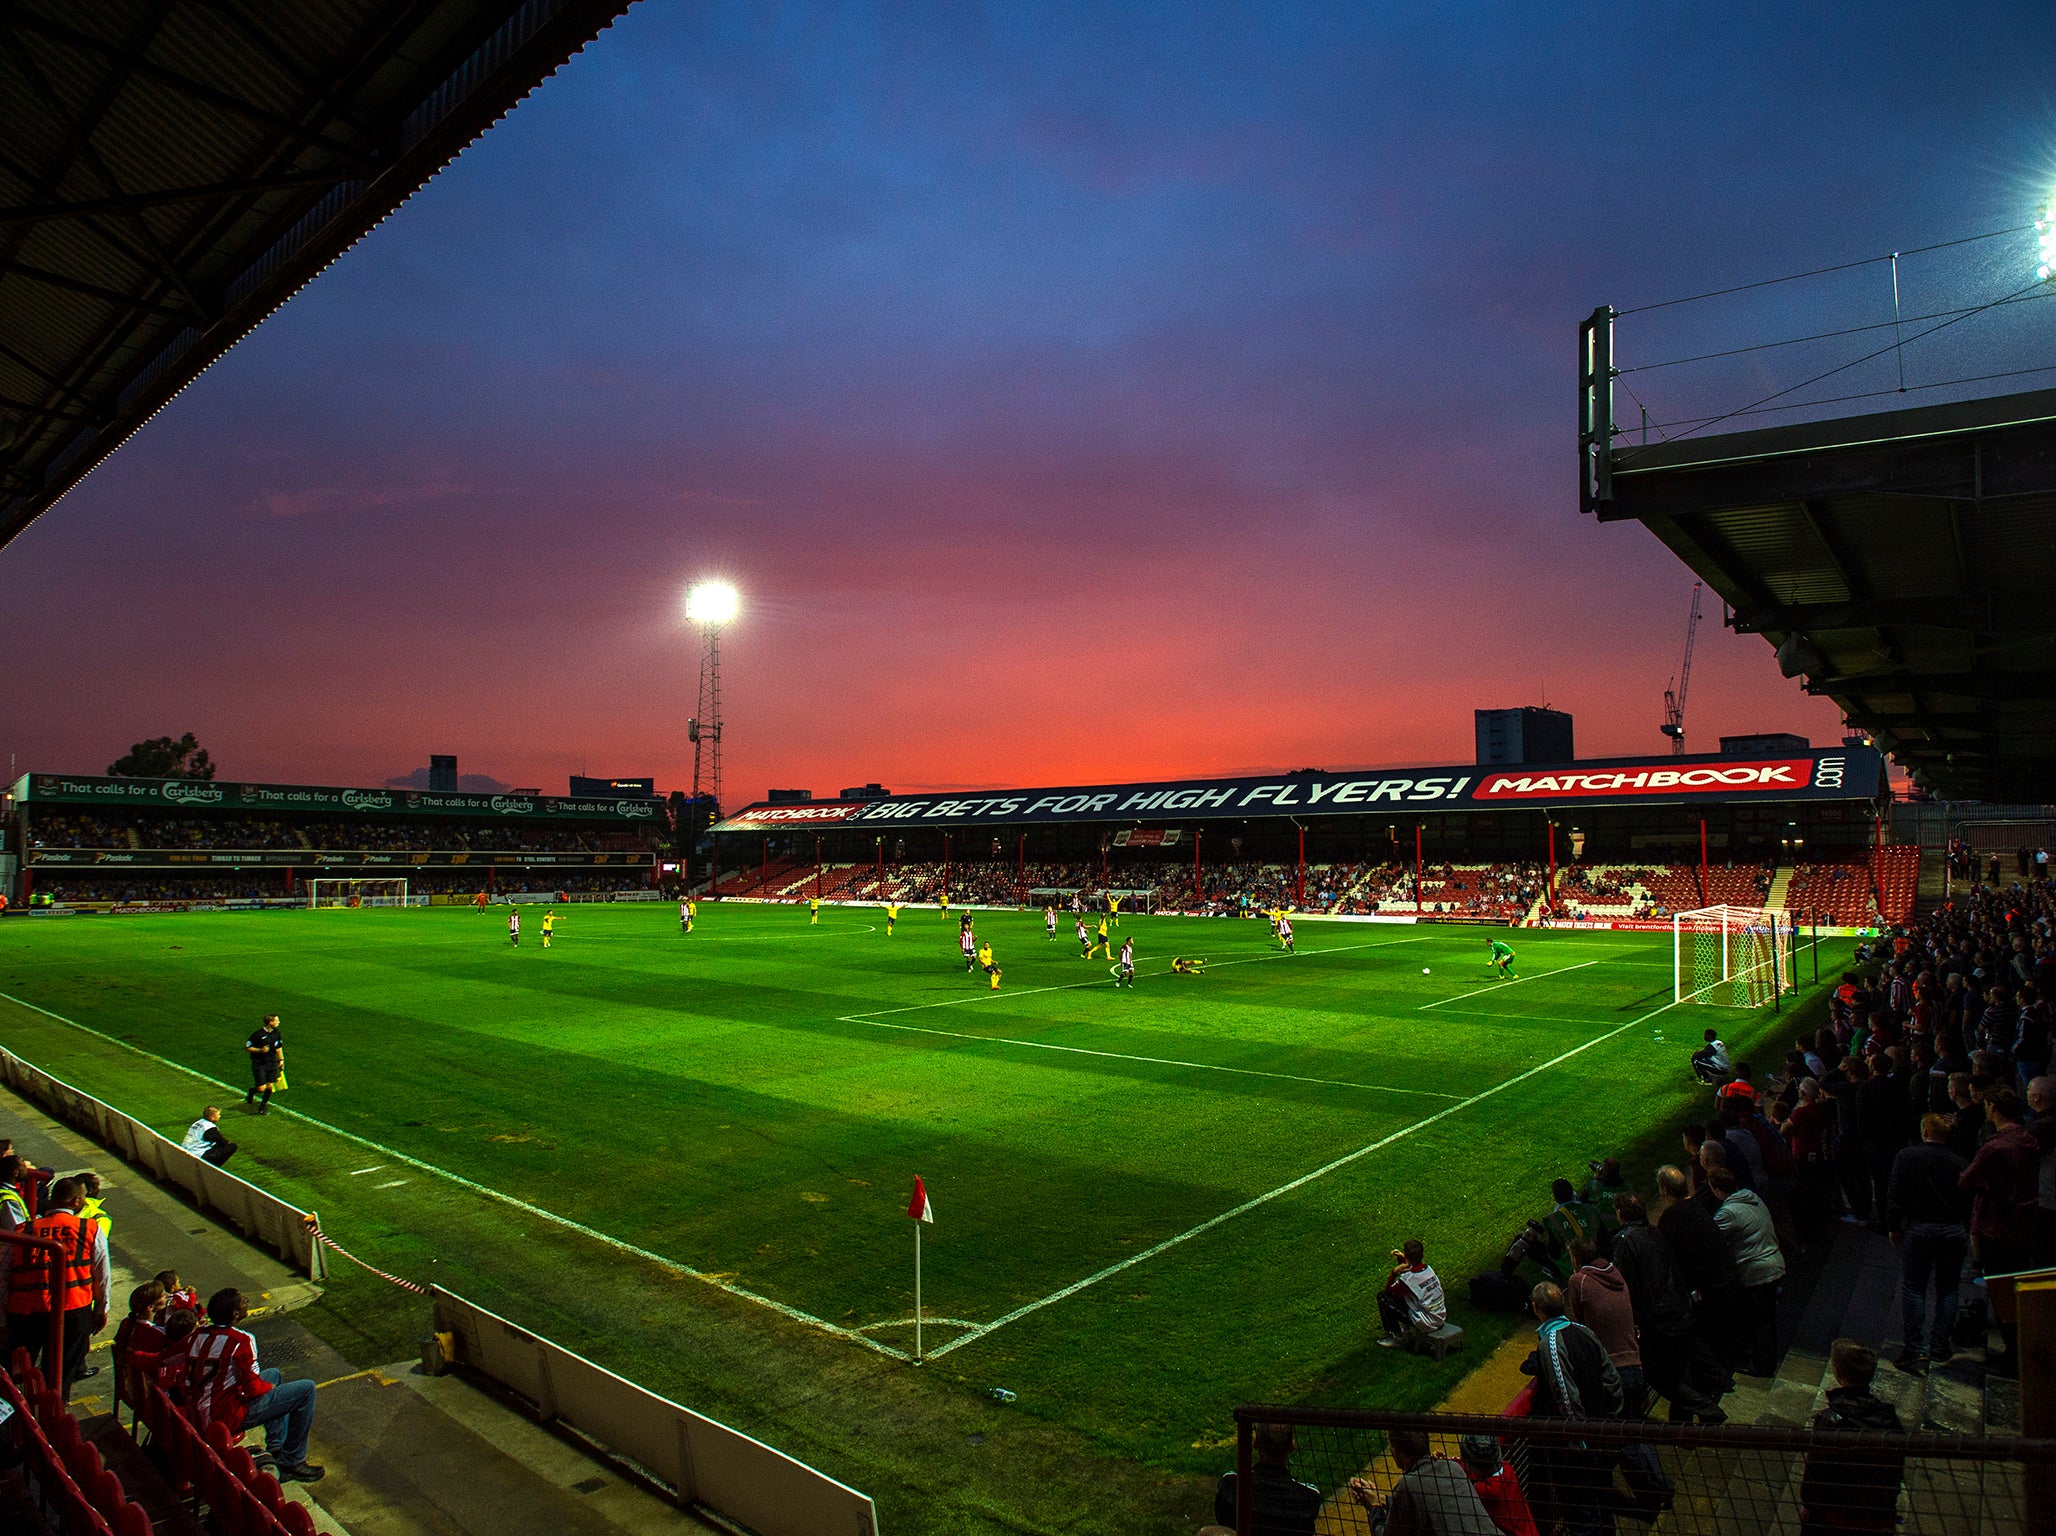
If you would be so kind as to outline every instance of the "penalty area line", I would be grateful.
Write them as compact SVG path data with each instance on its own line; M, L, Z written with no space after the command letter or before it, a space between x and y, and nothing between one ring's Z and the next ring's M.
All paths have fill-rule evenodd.
M1419 1006L1416 1011L1423 1011L1488 993L1502 991L1511 986L1605 963L1602 958L1532 974L1528 977L1506 980Z
M1046 1296L1023 1305L926 1353L933 1360L1133 1267L1353 1163L1539 1075L1679 1005L1673 1001L1475 1095L1440 1110L1186 1230Z
M797 1322L902 1361L913 1359L911 1354L720 1278L447 1170L274 1102L274 1111L440 1178L489 1199L685 1277L772 1310ZM0 998L231 1094L239 1091L228 1083L25 1000L0 991Z

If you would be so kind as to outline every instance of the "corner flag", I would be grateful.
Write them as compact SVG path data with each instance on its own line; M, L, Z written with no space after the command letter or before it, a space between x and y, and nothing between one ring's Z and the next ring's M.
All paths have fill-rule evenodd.
M934 1220L932 1205L921 1177L916 1174L913 1192L907 1214L911 1220L932 1224Z

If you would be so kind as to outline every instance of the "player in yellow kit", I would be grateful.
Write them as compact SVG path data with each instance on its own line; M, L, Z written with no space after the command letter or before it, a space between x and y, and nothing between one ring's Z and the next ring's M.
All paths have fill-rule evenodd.
M551 948L555 924L557 920L553 911L546 910L541 924L542 946L545 950Z
M819 897L809 898L810 927L818 924L820 905Z
M1001 971L994 960L992 945L989 940L981 943L977 951L977 962L988 976L990 989L997 990L1000 984Z
M1120 905L1120 898L1110 894L1106 898L1107 912L1112 924L1117 927L1119 926Z
M887 929L888 938L892 936L901 905L897 902L891 902L886 905Z
M1088 949L1086 958L1091 958L1094 951L1103 949L1107 958L1112 961L1113 955L1110 939L1110 920L1104 915L1099 918L1094 931L1095 936L1092 944Z
M680 901L679 910L682 934L689 935L693 930L697 907L695 901L688 896Z

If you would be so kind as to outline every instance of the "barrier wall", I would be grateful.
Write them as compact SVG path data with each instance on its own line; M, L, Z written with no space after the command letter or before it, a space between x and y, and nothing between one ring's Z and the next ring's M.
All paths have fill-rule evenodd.
M0 1048L0 1081L158 1180L184 1189L198 1207L227 1221L313 1281L326 1278L323 1252L306 1225L306 1213L227 1171L190 1154L154 1130Z
M876 1536L876 1516L870 1498L762 1442L661 1397L448 1291L432 1288L436 1331L455 1336L455 1361L507 1387L533 1403L541 1420L558 1421L631 1461L673 1490L678 1503L699 1508L763 1536Z

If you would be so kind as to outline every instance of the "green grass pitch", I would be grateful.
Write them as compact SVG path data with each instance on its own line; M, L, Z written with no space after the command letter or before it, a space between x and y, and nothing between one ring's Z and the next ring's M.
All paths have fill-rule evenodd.
M1666 1128L1704 1108L1683 1060L1709 1017L1746 1053L1791 1017L1671 1008L1670 937L1300 921L1298 954L1279 954L1263 922L1130 917L1139 978L1117 991L1106 960L1082 961L1067 917L1051 942L1036 914L977 913L1005 974L999 992L962 968L952 918L909 909L889 939L878 909L706 905L690 938L666 904L567 907L547 954L534 907L513 950L502 909L371 910L0 922L0 1043L175 1136L207 1100L225 1101L240 1173L322 1213L328 1231L381 1267L446 1284L694 1406L736 1422L875 1495L887 1531L1188 1528L1228 1451L1232 1405L1252 1399L1415 1406L1432 1404L1504 1329L1461 1310L1464 1277L1490 1266L1523 1218L1547 1208L1549 1179L1618 1153L1645 1189ZM1439 1367L1370 1347L1388 1249L1421 1235L1479 1346ZM421 1330L420 1310L366 1275L339 1272L315 1322L365 1365L405 1357ZM293 1116L243 1117L244 1036L267 1010L284 1016ZM895 1357L913 1350L913 1234L903 1212L915 1173L926 1178L938 1219L924 1234L925 1367ZM1495 981L1484 959L1492 936L1518 949L1518 982ZM1207 957L1206 975L1169 975L1173 954ZM617 1239L673 1267L612 1248L564 1223ZM228 1096L176 1068L237 1085Z

